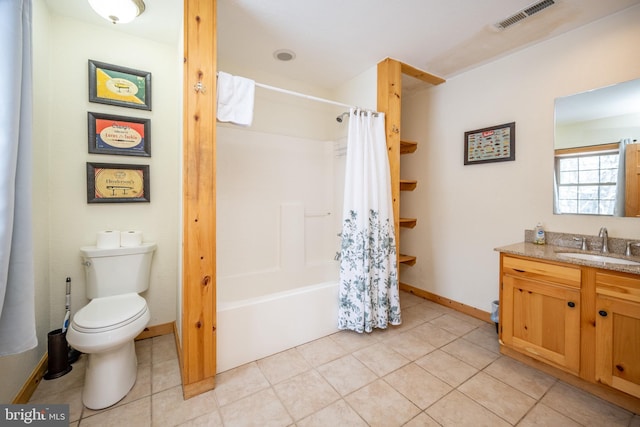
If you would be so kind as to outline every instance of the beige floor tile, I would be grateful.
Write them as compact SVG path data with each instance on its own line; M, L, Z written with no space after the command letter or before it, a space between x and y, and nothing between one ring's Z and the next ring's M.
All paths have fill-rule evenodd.
M235 402L231 403L220 408L220 413L225 426L242 427L240 426L280 427L292 425L293 421L280 401L277 397L272 389L266 389L264 390Z
M440 350L436 350L417 360L415 363L451 386L456 387L478 372L477 369L450 355Z
M597 397L562 382L556 382L541 400L541 402L585 426L605 426L609 427L620 426L628 426L633 416L630 412L605 401Z
M434 346L425 341L419 333L409 330L409 331L397 334L383 341L385 345L392 348L397 352L411 361L415 360L436 349Z
M415 417L402 427L440 427L440 424L438 423L432 418L428 415L426 413L422 412Z
M218 410L205 414L194 419L188 421L178 425L181 427L223 427L223 422Z
M295 421L304 418L338 400L340 396L328 382L315 370L311 370L276 385L273 389Z
M483 369L499 357L499 354L492 352L463 339L458 339L442 347L441 350L446 352L468 364L478 369Z
M344 396L377 379L377 375L373 372L357 359L350 354L328 363L317 368L318 372L337 390L340 395Z
M347 353L345 349L341 347L338 343L327 336L300 346L296 348L303 356L311 366L315 367L336 359L343 356Z
M452 310L449 314L459 319L476 327L478 327L487 324L487 322L461 312L454 310Z
M640 415L638 414L636 414L632 419L630 423L629 427L640 427Z
M367 423L342 399L321 410L295 423L297 427L325 427L329 426L340 427L366 427Z
M152 360L152 346L153 338L147 338L147 339L135 341L135 347L138 364L139 365L151 364Z
M106 410L94 415L87 417L83 417L80 423L82 427L86 427L97 426L102 427L141 426L147 426L151 425L151 397L146 397L133 402Z
M375 330L371 333L357 333L353 331L345 330L330 335L330 338L336 342L348 352L352 352L374 344L379 341L378 335Z
M181 384L181 377L179 363L177 359L169 359L162 361L153 363L151 367L151 387L153 394L173 387Z
M420 409L399 393L383 380L377 380L372 383L347 396L345 399L350 406L371 426L381 426L385 427L400 426L407 422L420 413Z
M401 313L402 319L402 324L395 327L402 332L404 332L414 328L415 327L426 322L427 321L423 318L423 314L424 309L422 305L417 305L406 309L402 309Z
M82 413L84 407L82 403L82 393L83 387L75 387L46 395L40 394L35 398L30 399L29 403L40 404L38 403L55 404L69 404L69 421L71 422L81 419Z
M152 426L173 426L200 417L204 415L218 410L214 393L212 390L185 400L183 399L182 388L183 387L179 386L151 395L152 421Z
M426 323L419 326L412 330L412 331L420 336L424 341L437 348L447 344L457 339L457 336L449 332L430 323Z
M55 379L47 380L43 378L31 398L33 400L42 398L52 394L56 394L66 390L78 387L82 387L84 383L87 355L83 354L72 366L71 371L64 375Z
M500 348L499 344L498 335L494 330L492 331L482 327L478 327L462 337L464 339L487 350L491 351L495 353L500 353Z
M230 370L216 376L216 386L214 390L217 400L220 406L228 404L255 393L269 387L269 383L256 363L253 362Z
M567 417L543 404L539 403L523 418L523 420L518 423L518 427L541 427L545 426L552 427L580 427L581 425Z
M443 312L437 308L435 308L431 305L427 304L419 304L402 310L402 314L405 315L407 314L411 316L421 320L423 322L427 322L443 315Z
M411 361L383 343L378 343L357 351L352 354L370 369L378 376L383 376L409 363Z
M458 390L512 424L516 423L536 404L536 400L490 376L482 372L480 372L460 386Z
M556 381L555 378L543 372L528 366L520 362L505 356L501 356L482 371L530 396L536 399L540 399Z
M297 349L293 348L257 361L257 364L269 382L273 385L311 369L311 366Z
M425 409L451 391L452 387L427 372L416 364L412 363L397 370L384 377L384 380L413 403L421 409Z
M421 304L425 302L424 299L411 293L404 291L400 291L399 295L400 299L400 305L402 309L408 308L417 304Z
M493 413L476 402L455 390L437 402L424 412L444 427L506 427L511 425Z
M154 364L168 360L173 359L177 359L177 354L176 343L175 338L173 334L164 335L151 338L152 342L151 347L152 364Z
M441 328L459 337L466 334L477 327L476 325L460 319L460 318L452 314L446 314L429 321L433 325Z

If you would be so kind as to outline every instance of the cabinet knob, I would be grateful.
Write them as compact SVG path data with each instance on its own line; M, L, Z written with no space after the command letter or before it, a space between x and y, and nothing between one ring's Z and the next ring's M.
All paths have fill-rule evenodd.
M575 307L575 303L573 301L569 301L567 304L570 308L574 308Z
M600 316L605 317L609 314L604 310L601 310L598 312Z

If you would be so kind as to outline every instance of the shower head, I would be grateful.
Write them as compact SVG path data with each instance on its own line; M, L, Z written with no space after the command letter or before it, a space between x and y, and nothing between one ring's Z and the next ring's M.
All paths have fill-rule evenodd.
M345 112L336 117L336 121L339 123L342 123L343 121L343 117L345 116L349 116L349 113L347 112Z

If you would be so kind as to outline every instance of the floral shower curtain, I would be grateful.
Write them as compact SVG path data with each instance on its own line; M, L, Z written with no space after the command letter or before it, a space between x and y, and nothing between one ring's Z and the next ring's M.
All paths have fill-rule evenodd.
M340 292L338 328L352 330L359 333L370 332L375 328L385 328L389 325L400 325L401 319L398 285L396 245L388 159L384 127L384 114L350 109L343 213L342 238L340 257Z

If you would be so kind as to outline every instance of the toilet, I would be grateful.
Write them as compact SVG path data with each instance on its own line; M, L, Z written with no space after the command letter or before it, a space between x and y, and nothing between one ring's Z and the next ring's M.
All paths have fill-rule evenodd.
M110 248L106 249L94 246L84 247L80 249L86 276L86 294L91 301L75 314L67 331L67 341L76 350L88 354L84 387L82 395L83 404L90 409L101 409L115 404L129 392L135 383L137 372L137 360L134 342L134 338L143 331L150 319L150 313L145 299L138 294L148 289L152 257L156 247L156 243L143 243L139 246Z

